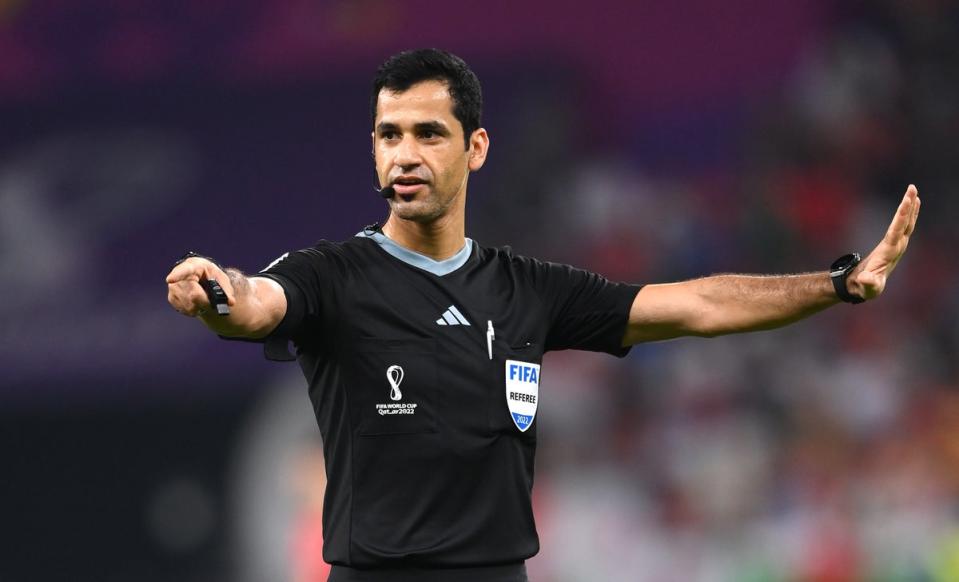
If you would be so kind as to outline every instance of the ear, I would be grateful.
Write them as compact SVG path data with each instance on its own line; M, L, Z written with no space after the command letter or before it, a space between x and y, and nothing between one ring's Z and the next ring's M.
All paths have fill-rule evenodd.
M484 165L487 155L490 143L489 137L487 131L483 128L479 128L473 132L470 138L470 150L468 156L468 166L470 171L477 171Z
M375 132L371 131L371 154L374 159L375 159L376 155L375 151L376 147L376 139Z

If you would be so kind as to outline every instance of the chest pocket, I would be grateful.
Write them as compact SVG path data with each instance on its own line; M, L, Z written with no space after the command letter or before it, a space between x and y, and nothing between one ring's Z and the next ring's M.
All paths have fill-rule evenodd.
M531 440L536 440L536 419L538 407L542 354L542 345L528 342L515 342L498 338L494 342L494 356L491 371L494 378L488 417L490 431L494 433L505 433Z
M372 436L427 433L436 431L436 340L425 338L397 340L363 339L353 341L347 349L352 352L345 355L344 376L352 423L357 434L361 436Z

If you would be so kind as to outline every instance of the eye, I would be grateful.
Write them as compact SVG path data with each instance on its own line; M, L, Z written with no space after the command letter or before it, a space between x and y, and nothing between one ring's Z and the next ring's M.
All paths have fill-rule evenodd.
M419 134L419 139L428 142L437 142L443 138L443 134L437 130L427 129L423 129Z
M385 140L392 140L396 138L397 136L397 132L393 131L385 131L381 133L381 138Z

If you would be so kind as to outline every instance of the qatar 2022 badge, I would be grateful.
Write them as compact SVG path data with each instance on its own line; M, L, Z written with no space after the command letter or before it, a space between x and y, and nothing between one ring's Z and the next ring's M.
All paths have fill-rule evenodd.
M521 432L527 431L533 423L537 410L540 373L540 365L521 361L505 360L505 377L506 399L510 413L514 423Z

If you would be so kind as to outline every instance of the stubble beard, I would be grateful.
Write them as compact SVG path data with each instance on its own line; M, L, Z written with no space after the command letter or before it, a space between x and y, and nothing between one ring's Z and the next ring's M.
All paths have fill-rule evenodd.
M427 195L421 199L418 197L412 201L404 202L398 193L389 202L391 213L402 219L423 224L431 223L444 216L453 205L457 197L455 195L444 201L440 200L433 190L429 189Z

